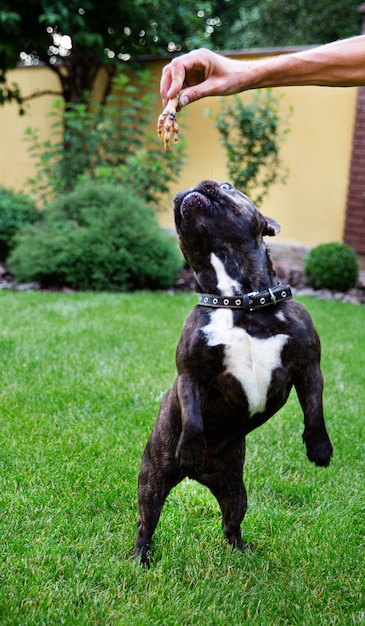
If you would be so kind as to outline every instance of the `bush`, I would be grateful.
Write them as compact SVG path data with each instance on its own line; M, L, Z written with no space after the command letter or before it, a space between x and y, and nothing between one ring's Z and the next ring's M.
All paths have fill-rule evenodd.
M40 214L31 198L24 194L18 193L14 193L0 186L0 262L5 261L10 251L14 246L14 238L16 234L25 224L32 223L40 219Z
M304 274L308 285L316 289L327 288L331 290L346 291L352 288L356 285L359 270L358 261L355 251L344 243L336 242L318 245L310 251L304 262Z
M45 216L43 222L24 228L17 238L17 245L9 258L9 267L15 274L17 281L38 281L43 286L68 286L75 289L88 290L130 290L146 288L165 288L171 285L182 267L182 258L175 238L160 230L154 210L123 187L86 183L69 193L58 196L45 210Z
M150 72L136 72L132 85L126 75L120 74L112 81L113 91L106 99L105 104L96 103L91 96L89 102L65 103L60 99L56 101L51 116L55 118L50 139L41 142L38 129L28 128L26 132L30 154L35 159L36 176L27 181L33 193L43 205L61 193L72 191L79 183L92 178L101 183L123 184L158 209L163 208L171 183L177 180L185 159L184 141L180 141L171 151L165 150L156 132L147 132L155 114L154 106L156 97L153 91Z
M236 95L229 99L222 100L222 111L215 118L217 128L227 155L227 164L229 176L235 186L251 197L255 204L261 204L271 185L277 182L285 182L288 174L287 170L283 169L280 153L280 148L289 131L288 120L293 111L292 106L285 117L281 116L279 108L279 100L273 93L271 89L262 89L253 91L253 102L246 102Z

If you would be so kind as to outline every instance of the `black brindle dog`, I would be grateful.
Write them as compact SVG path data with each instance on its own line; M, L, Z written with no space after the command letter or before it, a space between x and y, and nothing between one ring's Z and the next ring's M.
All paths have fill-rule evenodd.
M148 567L151 538L158 522L163 505L171 489L186 477L192 478L209 488L218 501L222 512L222 526L229 544L242 550L246 547L242 538L240 526L246 512L247 500L242 477L246 435L266 421L284 405L294 384L304 415L304 439L309 460L320 466L328 466L332 453L332 446L325 427L322 404L323 379L320 367L320 342L308 312L301 304L291 299L290 287L279 283L262 237L276 235L281 227L273 220L263 216L246 196L227 183L220 184L207 180L193 188L180 193L174 199L175 224L184 256L195 272L198 303L186 320L176 352L177 378L163 399L158 417L144 451L139 478L139 522L134 557Z

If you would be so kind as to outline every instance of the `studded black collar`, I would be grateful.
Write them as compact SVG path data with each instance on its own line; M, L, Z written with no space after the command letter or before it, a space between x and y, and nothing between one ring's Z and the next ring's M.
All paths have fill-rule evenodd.
M246 294L234 296L222 296L207 294L198 294L198 305L217 308L244 309L251 311L257 310L271 305L275 305L288 299L292 298L292 292L289 285L279 285L260 292L253 292Z

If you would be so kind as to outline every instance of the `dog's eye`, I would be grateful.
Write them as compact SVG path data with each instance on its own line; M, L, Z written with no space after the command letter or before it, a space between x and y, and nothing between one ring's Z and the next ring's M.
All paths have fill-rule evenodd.
M221 189L226 190L224 191L229 191L233 189L232 185L228 183L225 182L225 183L220 184Z

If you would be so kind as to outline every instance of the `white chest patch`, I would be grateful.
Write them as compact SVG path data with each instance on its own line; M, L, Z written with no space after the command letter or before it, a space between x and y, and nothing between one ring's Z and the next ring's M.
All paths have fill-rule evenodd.
M240 382L248 400L250 416L264 411L266 406L267 394L271 380L273 371L282 364L281 359L282 348L290 336L283 334L279 334L266 339L259 339L251 336L243 329L233 326L233 314L231 310L217 309L211 313L209 324L202 329L206 336L208 345L213 346L223 344L225 353L224 364L228 372Z

